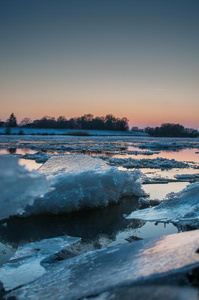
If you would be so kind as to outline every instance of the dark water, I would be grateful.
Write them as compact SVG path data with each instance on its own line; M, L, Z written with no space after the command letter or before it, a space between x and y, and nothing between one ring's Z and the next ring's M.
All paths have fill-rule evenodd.
M138 197L128 198L123 199L120 203L96 210L82 211L74 213L56 216L54 215L45 215L33 216L26 218L12 217L7 222L7 226L3 226L3 222L0 223L0 239L4 244L11 245L14 247L30 242L37 241L42 239L55 237L65 235L81 237L83 242L98 242L103 239L107 241L111 245L120 244L124 243L129 236L136 235L141 238L145 238L153 236L157 236L175 233L177 232L177 228L171 224L166 227L161 224L157 226L152 223L138 220L126 220L123 214L127 215L138 208Z

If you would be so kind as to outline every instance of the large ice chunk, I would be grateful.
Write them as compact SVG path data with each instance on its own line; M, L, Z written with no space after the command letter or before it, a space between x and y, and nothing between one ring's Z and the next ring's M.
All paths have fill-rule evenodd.
M162 203L156 207L141 210L132 212L127 218L130 219L139 219L149 221L159 221L166 222L170 221L174 223L178 223L184 225L188 224L194 226L199 227L199 183L195 183L188 186L180 192L176 193L172 193L168 194Z
M45 176L36 172L30 172L22 166L18 165L18 159L14 157L10 156L2 155L0 158L0 219L4 219L10 216L22 213L24 208L27 204L32 205L35 198L41 196L48 191L48 188Z
M20 247L12 258L4 266L0 268L0 280L3 284L5 290L7 291L31 282L38 278L46 272L44 265L52 260L53 260L55 254L61 251L68 246L69 246L82 240L79 238L67 236L53 238L49 239L45 239L38 242L34 242Z
M84 155L76 154L78 155L63 155L51 157L39 170L40 173L44 174L51 183L54 189L46 194L42 199L39 199L34 202L34 206L27 209L27 213L52 213L56 214L89 208L93 208L106 206L110 203L117 203L122 196L131 195L141 196L145 194L141 187L141 183L140 179L141 175L140 171L128 172L119 171L117 168L107 166L107 164L101 160Z

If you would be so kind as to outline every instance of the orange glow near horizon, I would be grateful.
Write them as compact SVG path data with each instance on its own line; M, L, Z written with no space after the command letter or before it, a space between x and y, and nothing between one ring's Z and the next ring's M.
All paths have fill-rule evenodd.
M39 119L44 116L48 116L57 118L60 116L64 116L68 119L74 117L78 117L90 113L94 115L94 117L99 116L104 116L108 114L112 114L117 117L126 117L129 121L129 127L137 126L142 128L148 126L154 127L159 126L163 123L178 123L184 125L185 127L189 127L199 129L198 118L198 110L193 111L190 109L189 111L185 108L181 106L178 111L178 113L176 116L176 112L169 107L152 107L143 104L139 106L140 105L123 106L119 107L118 105L112 108L105 107L100 104L99 106L95 107L90 107L84 103L78 105L78 108L74 105L62 107L55 101L48 106L39 105L39 107L31 106L30 104L26 106L20 106L12 107L12 110L8 105L7 112L0 116L2 120L6 120L12 112L14 112L19 123L24 117L28 117L32 120Z

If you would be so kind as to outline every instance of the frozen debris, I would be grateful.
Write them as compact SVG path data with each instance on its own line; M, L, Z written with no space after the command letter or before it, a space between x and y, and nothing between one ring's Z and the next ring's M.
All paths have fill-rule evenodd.
M132 212L126 219L138 219L146 221L172 222L179 226L183 225L187 225L198 228L199 226L199 183L193 183L181 191L177 193L172 193L168 194L161 204L156 207L152 208L148 208L143 210L137 211Z
M39 151L33 154L31 154L27 153L23 155L18 155L20 158L25 159L35 160L36 163L43 163L47 161L50 157L50 155L41 151Z
M137 145L139 146L139 148L143 149L147 148L148 149L163 150L167 150L180 149L184 148L184 146L182 142L181 141L179 142L172 141L170 142L157 142L151 141L153 142L149 142L144 144Z
M70 247L82 239L74 237L66 236L47 239L45 239L38 242L34 242L20 247L7 263L3 265L0 269L0 280L3 284L5 291L11 290L23 285L27 284L35 280L46 272L45 267L49 265L55 259L55 255L68 247Z
M48 185L46 181L45 176L36 172L30 172L22 166L18 165L18 159L12 156L1 155L0 158L0 189L1 193L0 198L0 220L8 218L10 216L20 214L23 212L26 205L32 205L36 197L40 197L48 191Z
M12 296L20 300L27 299L49 299L80 299L101 293L115 288L134 284L143 285L146 281L153 284L162 277L164 284L169 284L169 277L172 283L187 279L187 273L189 273L195 268L199 267L199 255L195 252L198 247L198 239L199 231L195 231L175 234L157 238L147 239L119 246L89 252L70 259L64 260L49 266L46 273L35 281L24 286L18 288L6 295L7 299Z
M199 174L182 174L180 175L181 174L173 176L178 180L176 181L190 182L194 182L199 181Z
M122 151L118 154L123 155L127 155L125 154L132 155L136 155L134 156L140 155L144 155L148 156L156 154L158 154L161 152L159 151L148 151L132 150L126 150Z
M142 197L141 196L138 200L138 201L140 208L143 208L151 206L150 205L150 200L146 198Z
M181 149L192 148L199 149L199 139L171 138L159 138L147 137L125 136L97 136L81 137L61 136L52 135L54 136L24 135L20 136L14 135L9 136L0 136L0 149L6 149L10 148L21 149L31 149L37 151L45 151L50 152L54 151L62 153L65 152L72 152L96 154L102 154L115 155L119 154L136 155L149 155L156 154L162 150L170 150L177 151Z
M78 154L76 155L67 155L51 157L38 171L47 177L50 183L51 182L54 189L45 195L42 200L36 199L33 206L25 210L28 214L51 213L55 214L75 211L84 209L102 207L112 203L116 203L123 197L127 195L142 196L146 194L141 187L141 182L140 180L141 174L138 170L133 172L126 172L120 171L116 168L110 167L101 160L84 155Z
M162 200L155 199L151 199L150 202L150 206L156 206L160 204L161 202L162 204Z
M162 169L182 168L188 168L189 166L188 164L183 162L177 161L173 159L166 159L158 157L159 158L151 159L134 159L130 157L131 158L111 158L107 156L100 157L103 159L109 164L115 166L122 166L126 168L143 168Z
M129 238L124 239L129 242L138 241L144 239L137 236L133 235L131 236L127 237Z
M150 199L142 197L140 197L138 201L139 205L139 208L146 208L150 206L155 206L159 205L162 201L157 199Z

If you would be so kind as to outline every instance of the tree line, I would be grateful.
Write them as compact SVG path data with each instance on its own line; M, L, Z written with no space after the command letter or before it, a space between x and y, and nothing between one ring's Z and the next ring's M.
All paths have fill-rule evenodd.
M114 116L114 115L110 114L100 117L95 117L91 114L86 114L80 117L67 119L63 116L59 116L57 119L49 116L45 116L40 119L33 120L33 121L28 118L24 118L18 125L16 117L13 112L5 123L5 127L15 127L19 126L21 127L36 128L67 129L83 129L87 130L91 129L96 130L104 130L125 131L129 131L128 120L126 117L120 118Z
M59 129L99 130L129 131L128 119L126 117L118 118L111 114L105 116L99 117L95 117L91 114L86 114L80 117L67 119L63 116L59 116L57 119L49 116L45 116L40 119L32 120L28 118L24 118L18 125L16 116L12 113L6 122L0 122L0 126L6 126L8 129L12 127L32 128ZM195 129L191 128L185 128L182 124L168 123L164 123L159 127L147 127L143 129L136 127L132 127L131 131L141 132L145 132L151 136L158 137L199 137L199 131Z
M156 128L151 127L147 127L145 128L145 132L149 134L150 136L159 137L199 137L199 131L195 129L191 128L186 128L182 125L181 124L169 123L164 123L159 127L154 127Z

